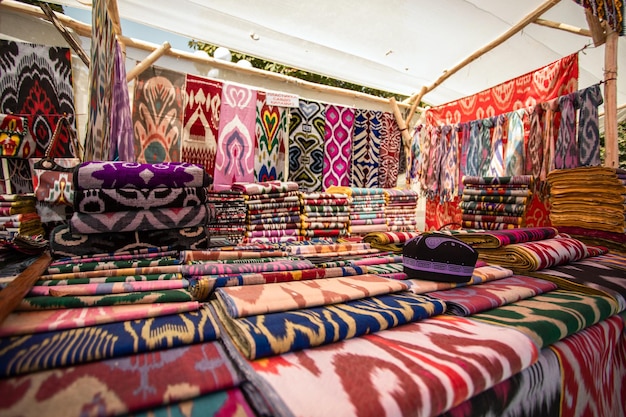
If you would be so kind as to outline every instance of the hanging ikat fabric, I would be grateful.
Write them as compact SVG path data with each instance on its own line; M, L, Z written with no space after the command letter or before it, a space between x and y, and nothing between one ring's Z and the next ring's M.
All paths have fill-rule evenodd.
M224 84L222 91L222 107L220 111L219 134L215 164L214 181L214 187L219 190L228 189L234 182L254 182L254 166L256 107L257 91L240 85L230 84Z
M328 105L326 109L325 116L324 160L323 171L323 190L333 186L350 186L350 165L352 153L351 144L352 131L354 126L354 109L335 105Z
M578 81L578 54L572 54L534 71L520 76L473 95L430 109L427 114L428 124L446 124L473 121L509 112L517 108L528 106L540 102L552 99L577 90Z
M112 23L107 7L108 2L104 0L94 0L92 6L92 41L89 77L89 107L87 129L85 140L85 151L84 156L85 160L106 160L109 156L111 133L110 114L112 98L113 78L115 63L115 36Z
M285 181L285 165L286 141L288 137L288 122L289 112L287 108L271 105L266 102L266 93L262 91L257 91L256 128L256 141L254 163L254 175L255 181L262 182L278 180Z
M111 111L111 147L109 153L109 160L118 160L131 162L135 162L133 128L131 107L126 77L125 58L121 47L118 42L115 42L115 76L112 88Z
M378 183L379 153L382 122L381 123L382 111L355 109L355 119L353 136L352 141L352 160L351 187L378 188Z
M505 156L505 176L516 176L523 175L524 171L524 119L525 109L521 109L510 113L508 119L508 135Z
M544 130L543 107L540 105L535 105L529 109L529 119L530 129L524 162L525 160L525 175L531 175L536 178L539 178L541 174L541 169L543 162L543 134Z
M493 117L491 121L494 127L491 142L491 157L489 167L489 173L484 176L495 177L504 176L504 146L503 142L504 132L504 124L507 120L507 116L503 114Z
M578 167L578 151L576 141L575 127L576 123L576 115L574 105L576 93L572 93L558 97L558 103L561 117L557 140L555 145L554 164L554 169L566 169Z
M601 165L600 154L600 140L598 120L598 106L603 103L602 93L599 85L597 84L577 92L575 100L575 105L579 110L578 148L579 154L579 162L580 166L596 166Z
M325 132L325 106L320 103L300 99L298 108L291 109L291 118L289 126L289 180L297 182L301 191L307 192L322 191L322 176L324 152L323 147Z
M66 114L73 126L75 113L70 48L52 47L4 40L0 40L0 108L0 113L26 117L28 130L34 141L30 146L32 149L23 152L25 156L43 157L59 117ZM63 133L58 139L63 144L54 151L65 151L68 153L53 155L59 157L72 156L69 152L68 136Z
M155 67L152 67L137 76L134 97L134 105L133 118L135 138L135 154L139 163L180 162L180 155L183 112L183 98L182 91L185 80L184 74Z
M221 101L222 82L193 75L187 73L185 85L185 98L183 120L182 143L182 152L181 161L202 165L210 176L214 175L215 160L217 148Z
M623 24L624 18L624 4L623 0L611 0L607 1L603 0L573 0L575 2L583 7L597 18L607 22L612 29L622 35L624 34L624 28Z
M393 113L385 112L382 118L382 131L379 164L379 188L394 188L397 184L397 179L399 171L399 166L401 142L401 134Z

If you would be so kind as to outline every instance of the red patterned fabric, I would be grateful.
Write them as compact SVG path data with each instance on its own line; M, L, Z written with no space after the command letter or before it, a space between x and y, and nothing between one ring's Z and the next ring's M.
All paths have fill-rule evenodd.
M560 341L550 347L558 356L562 371L562 383L563 399L561 405L561 416L621 416L626 415L626 405L624 401L625 349L626 343L623 332L624 328L624 321L618 316L612 316L604 321ZM619 397L623 401L614 401Z
M221 102L222 82L187 74L185 86L185 104L183 118L182 145L182 157L180 161L203 165L209 175L213 176L215 163Z
M578 90L578 54L572 54L546 66L473 95L443 105L429 110L427 114L427 122L432 125L451 124L467 122L506 113L517 109L529 107ZM454 224L461 225L460 212L458 205L459 199L442 203L437 199L427 199L426 207L425 230L438 230L447 225ZM542 200L534 200L531 214L531 221L527 222L527 226L545 226L550 225L547 218L548 206L541 207ZM529 127L525 126L525 136Z
M440 315L435 317L368 335L298 352L284 354L250 362L256 373L271 386L293 415L310 416L351 415L365 417L400 415L407 416L437 415L506 379L537 361L538 351L529 338L514 329L490 325L458 317Z
M0 414L5 415L35 416L102 415L114 416L166 405L172 402L190 400L202 395L234 387L240 384L241 378L220 343L215 341L159 351L143 353L64 368L54 369L0 380Z

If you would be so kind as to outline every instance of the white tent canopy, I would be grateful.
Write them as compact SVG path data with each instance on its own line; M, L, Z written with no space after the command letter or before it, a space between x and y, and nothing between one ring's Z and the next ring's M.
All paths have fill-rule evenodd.
M257 57L366 86L408 96L416 94L473 53L497 39L542 5L545 0L434 0L345 0L339 1L259 0L184 0L170 1L116 0L121 18L225 47ZM530 24L499 46L487 52L453 75L423 97L423 101L434 106L473 94L546 65L563 57L582 50L579 56L579 87L583 88L604 80L604 46L594 47L590 37L536 24ZM576 28L588 29L584 9L572 0L556 1L540 18ZM626 68L626 37L620 37L618 48L618 68ZM617 95L618 107L626 104L626 77L619 77ZM53 2L79 8L90 8L89 2L80 0L66 0Z

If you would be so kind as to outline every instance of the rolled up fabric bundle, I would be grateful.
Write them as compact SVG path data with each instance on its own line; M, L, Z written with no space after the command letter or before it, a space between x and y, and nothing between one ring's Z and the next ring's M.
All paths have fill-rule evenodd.
M512 244L495 249L483 249L479 250L479 259L511 269L516 273L530 272L565 264L589 257L590 252L586 245L577 239L561 237L545 240Z
M132 188L140 189L164 187L178 188L191 187L207 187L212 184L212 179L206 172L203 166L184 162L166 162L155 164L127 162L121 161L88 161L80 164L74 171L74 185L76 189L100 189L105 188L109 189Z
M535 241L554 238L558 233L557 229L552 227L529 227L525 228L518 228L509 230L495 231L483 231L461 232L450 231L445 233L451 233L457 238L465 242L478 249L487 248L498 248L509 244Z

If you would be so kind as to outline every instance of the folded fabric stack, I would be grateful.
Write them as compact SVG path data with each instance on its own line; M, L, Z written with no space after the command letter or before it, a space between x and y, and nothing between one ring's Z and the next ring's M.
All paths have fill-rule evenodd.
M59 225L51 234L51 248L58 247L66 256L85 255L84 251L90 249L100 254L100 247L109 245L108 252L125 251L141 248L189 248L188 244L192 243L192 247L206 246L207 240L205 228L209 216L206 198L206 189L212 181L202 166L188 163L171 163L149 164L108 161L91 161L80 164L74 173L75 196L74 201L74 212L66 229ZM122 246L110 247L111 240L118 241Z
M236 245L240 243L244 240L246 232L246 206L244 196L240 191L226 190L221 191L207 190L207 203L214 213L207 223L207 233L209 237L209 247L220 246Z
M302 240L300 233L301 222L300 217L300 201L297 182L289 181L283 182L278 180L255 183L236 182L232 185L231 190L242 192L245 201L247 214L246 225L246 243L277 243L290 242Z
M417 226L416 214L418 198L418 192L408 189L404 190L396 189L384 189L385 203L385 215L387 222L387 231L400 232L404 232L415 231Z
M4 240L10 240L19 235L24 236L31 236L43 234L43 229L41 221L36 209L36 199L34 195L24 194L2 194L0 197L0 237Z
M47 246L47 241L43 238L44 232L41 220L36 208L36 199L34 195L30 194L0 194L0 261L12 259L19 253L24 254L34 254L41 253Z
M237 288L218 288L212 304L238 350L248 360L275 356L283 353L298 351L316 346L331 345L339 341L381 331L443 313L446 305L438 300L408 292L408 283L389 279L370 274L363 274L310 281L297 281L245 286Z
M346 236L348 231L349 217L349 201L347 195L342 193L312 192L313 193L300 192L301 214L301 234L306 239L312 239L322 237L326 237L334 239Z
M385 217L385 197L382 188L368 188L352 187L335 186L327 188L326 192L333 193L339 193L348 195L350 204L350 221L348 230L349 236L361 236L370 232L387 231L387 221Z
M617 233L625 233L625 204L626 188L623 182L618 176L616 169L601 166L555 170L548 173L547 180L550 191L549 199L550 203L550 221L555 226L571 226Z
M532 198L533 177L528 175L505 177L490 177L464 176L462 181L464 185L462 200L459 205L462 215L462 228L494 230L511 229L525 226L525 215L526 209Z

